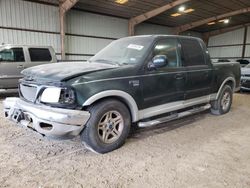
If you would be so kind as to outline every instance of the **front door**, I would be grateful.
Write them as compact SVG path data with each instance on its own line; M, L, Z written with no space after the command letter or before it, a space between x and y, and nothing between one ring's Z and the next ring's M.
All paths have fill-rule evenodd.
M6 89L17 88L18 86L18 81L22 76L21 77L21 72L24 68L25 62L25 58L23 50L23 48L11 48L7 49L4 49L0 51L0 89Z
M155 111L158 105L172 105L168 103L180 101L184 99L184 91L186 76L185 68L182 65L179 50L179 44L177 39L173 38L160 39L162 40L157 41L152 54L151 60L157 55L165 55L168 61L167 66L153 70L147 70L143 78L143 89L144 109L147 109L153 106ZM158 110L159 110L159 114L163 112L165 107L161 106Z

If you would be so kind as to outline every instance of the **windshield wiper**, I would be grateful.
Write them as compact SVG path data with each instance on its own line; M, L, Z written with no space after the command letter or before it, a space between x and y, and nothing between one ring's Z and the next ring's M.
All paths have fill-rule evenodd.
M118 62L110 60L104 59L98 59L96 60L89 60L89 62L100 62L114 65L120 65Z
M130 65L132 64L125 62L123 62L119 65Z

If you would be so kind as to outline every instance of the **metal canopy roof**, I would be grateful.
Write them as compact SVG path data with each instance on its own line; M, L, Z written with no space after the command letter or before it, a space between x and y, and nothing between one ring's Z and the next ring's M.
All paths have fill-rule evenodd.
M231 11L238 10L243 8L250 7L250 0L192 0L188 2L183 4L186 7L195 9L194 12L177 17L171 17L170 14L178 12L178 6L171 9L157 16L146 21L148 22L163 25L171 27L177 27L189 23L220 15ZM79 2L73 7L88 11L125 18L131 18L137 16L154 9L165 5L174 1L175 0L153 0L155 1L147 0L128 0L128 2L122 5L115 3L115 0L79 0ZM202 33L227 27L244 24L250 22L250 13L244 13L230 17L230 23L226 24L222 23L218 23L209 26L206 24L193 28L192 30Z
M250 0L191 0L183 4L187 9L191 8L196 10L193 12L176 17L171 17L171 14L178 12L178 9L181 5L173 7L166 11L145 21L147 22L162 25L175 28L188 24L227 13L238 10L246 8L249 10L247 13L242 13L229 17L230 21L228 24L215 22L217 23L213 25L204 24L195 27L189 30L196 31L202 33L210 32L211 31L245 24L250 23ZM79 0L73 8L100 14L119 17L129 19L143 14L155 9L163 6L169 3L174 2L178 0L128 0L128 2L124 4L119 4L115 3L115 0ZM39 2L49 4L58 5L59 1L63 2L67 0L25 0L28 1Z

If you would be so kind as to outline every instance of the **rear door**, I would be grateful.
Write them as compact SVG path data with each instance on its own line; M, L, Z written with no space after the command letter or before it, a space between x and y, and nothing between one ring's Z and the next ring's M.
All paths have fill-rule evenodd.
M184 38L186 39L180 39L181 43L182 53L182 59L183 63L187 70L187 78L185 86L185 99L190 99L203 96L208 95L211 93L212 77L213 79L212 73L213 73L211 65L208 61L205 54L206 50L205 48L199 40L190 38L190 39Z
M157 41L152 53L151 58L152 60L155 55L166 55L168 59L168 63L165 67L159 68L155 70L146 70L146 72L142 79L143 79L143 88L144 104L144 108L154 107L160 105L172 102L180 101L184 99L184 91L186 76L185 69L182 65L180 57L179 42L177 39L173 38L160 39L162 40ZM160 111L165 109L157 109Z
M18 81L22 76L21 77L21 72L24 68L25 62L25 57L24 53L23 48L19 47L15 47L13 48L6 48L1 50L0 53L0 88L2 89L6 89L17 88L18 86Z
M53 60L52 55L49 49L50 48L29 48L27 49L29 56L29 62L28 60L25 66L25 68L26 68L39 65L44 64L51 63Z

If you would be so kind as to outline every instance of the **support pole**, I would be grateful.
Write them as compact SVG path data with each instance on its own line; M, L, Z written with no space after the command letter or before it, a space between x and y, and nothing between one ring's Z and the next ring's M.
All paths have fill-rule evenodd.
M131 21L130 20L128 24L129 30L129 36L133 36L135 33L134 28L135 30L135 24Z
M244 31L244 36L243 43L242 54L242 58L246 58L245 57L246 46L247 40L248 26L245 26Z
M60 19L60 33L61 49L61 60L65 60L65 13L63 9L61 7L59 11Z
M65 60L65 20L66 12L72 8L79 0L60 0L59 3L59 9L60 25L60 33L61 49L61 60Z

